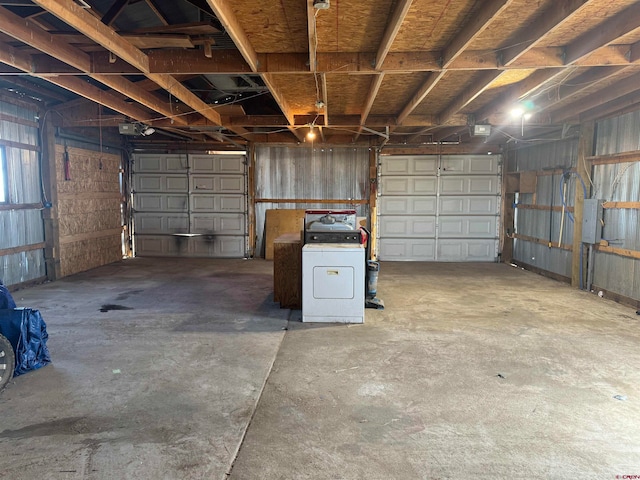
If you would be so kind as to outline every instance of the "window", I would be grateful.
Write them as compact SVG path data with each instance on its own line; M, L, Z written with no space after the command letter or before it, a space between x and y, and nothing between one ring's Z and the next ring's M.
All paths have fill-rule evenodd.
M9 200L8 183L7 165L4 148L0 146L0 203L8 203Z

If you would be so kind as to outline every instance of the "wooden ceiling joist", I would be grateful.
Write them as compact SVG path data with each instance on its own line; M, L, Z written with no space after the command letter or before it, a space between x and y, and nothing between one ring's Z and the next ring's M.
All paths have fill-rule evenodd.
M572 64L584 58L592 52L599 48L613 43L620 38L636 30L640 27L640 3L636 3L616 15L609 18L595 28L582 34L572 42L565 49L565 64Z
M547 36L570 20L572 15L580 11L583 6L588 3L588 0L568 0L570 1L555 2L532 24L526 26L526 29L509 41L515 45L500 50L501 64L508 66L512 64L537 45Z
M481 3L481 7L464 26L452 41L445 48L442 52L441 63L443 68L448 68L457 57L492 23L514 0L489 0Z
M379 46L375 59L374 69L379 71L383 63L410 9L413 0L399 0L396 5L393 13L388 23L387 24L383 38Z
M312 72L316 72L317 68L317 48L318 42L316 24L316 15L319 11L313 7L313 0L307 0L306 4L307 18L308 43L309 55L309 70Z
M121 37L112 29L101 22L71 0L33 0L39 5L70 25L108 50L132 65L171 94L202 115L216 125L221 125L220 115L208 105L187 89L171 75L165 74L155 74L149 73L149 62L146 54Z

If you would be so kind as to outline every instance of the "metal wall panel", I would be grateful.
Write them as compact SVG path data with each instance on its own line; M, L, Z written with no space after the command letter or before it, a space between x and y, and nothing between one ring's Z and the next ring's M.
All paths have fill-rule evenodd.
M42 200L40 174L39 153L33 148L21 148L16 145L2 147L7 163L9 204L23 207L26 204L40 204ZM41 243L45 241L42 217L39 207L0 211L0 249L17 248ZM30 108L0 101L0 113L5 115L0 120L0 139L33 147L39 146L39 129L35 126L12 122L10 116L37 123L37 107ZM8 285L16 284L44 277L46 273L43 249L0 256L0 278Z
M333 204L304 202L278 203L263 202L255 203L257 251L259 255L264 249L265 213L267 209L302 209L355 208L358 216L368 217L368 206L349 204L348 200L369 200L369 148L356 147L337 147L321 148L305 145L297 147L291 146L257 145L255 149L255 195L257 199L275 199L279 200L292 199L330 199L347 200L345 203Z
M223 155L176 155L147 154L135 156L133 170L134 242L136 255L170 256L241 257L246 255L247 226L246 158L243 154Z
M500 157L484 155L450 155L446 156L383 156L380 160L380 186L379 213L380 259L385 260L450 261L495 261L498 253L498 225L500 202ZM424 242L426 248L419 248L420 242Z
M603 252L594 252L593 285L636 300L640 300L640 260ZM615 164L597 165L593 167L593 180L594 184L592 198L615 202L636 202L640 200L640 161ZM596 123L596 155L603 155L640 151L640 110ZM640 251L640 212L636 209L604 209L602 236L613 247L635 251Z
M513 258L518 261L551 272L570 277L572 258L570 251L557 249L558 240L565 245L571 245L573 241L573 225L570 214L566 212L562 223L562 211L537 210L517 208L515 233L545 241L546 246L521 239L514 240ZM552 169L560 169L571 170L577 164L578 142L577 138L570 138L543 144L538 143L510 152L510 170L523 172L530 171L542 171ZM526 205L540 205L558 207L562 206L563 185L561 173L553 175L538 175L535 194L520 194L518 203ZM575 188L583 188L575 175L571 175L566 183L565 203L568 208L574 206ZM561 222L562 224L562 238L560 239ZM550 241L553 247L547 247Z

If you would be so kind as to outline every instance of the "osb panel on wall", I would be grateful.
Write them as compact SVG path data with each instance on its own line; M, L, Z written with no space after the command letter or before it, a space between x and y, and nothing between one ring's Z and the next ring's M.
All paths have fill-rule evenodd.
M62 245L60 248L60 267L62 276L67 276L121 260L122 259L121 246L121 239L120 235L113 235L105 237L84 240Z
M120 155L99 152L73 147L68 147L68 180L65 180L65 146L56 145L56 171L58 199L61 274L65 276L116 261L122 258L121 237L121 198L119 182Z

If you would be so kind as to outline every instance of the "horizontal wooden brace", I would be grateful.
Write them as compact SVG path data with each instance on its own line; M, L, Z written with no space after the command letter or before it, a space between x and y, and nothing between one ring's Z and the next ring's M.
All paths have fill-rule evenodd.
M14 254L27 252L45 248L45 242L40 243L27 245L15 247L4 249L0 249L0 256L12 255Z
M39 202L34 204L0 204L0 211L23 210L28 210L41 209L43 206Z
M562 244L558 246L557 242L551 242L551 243L547 240L537 238L519 234L514 234L510 237L525 241L542 245L552 248L557 248L568 251L573 251L572 245Z
M606 209L640 209L640 202L603 202L602 206Z
M640 259L640 251L620 248L602 245L595 245L594 249L599 252L609 253L628 258Z
M0 139L0 145L5 146L10 148L14 148L23 150L36 151L40 152L40 147L35 145L25 144L23 143Z
M522 204L516 204L515 207L521 209L548 211L562 212L563 208L562 206L554 206L552 207L548 205L544 205ZM569 206L564 207L564 211L569 212L573 212L575 207Z
M636 162L640 161L640 151L635 151L606 155L588 157L586 160L594 165L616 164L621 163L627 163Z

